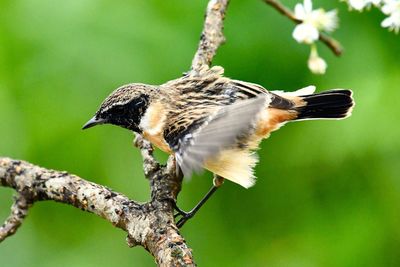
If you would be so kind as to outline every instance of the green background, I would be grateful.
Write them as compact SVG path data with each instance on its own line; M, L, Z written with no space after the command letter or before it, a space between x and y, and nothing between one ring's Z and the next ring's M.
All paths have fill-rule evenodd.
M267 88L291 91L312 84L319 90L342 87L354 89L357 105L351 118L344 121L315 121L288 124L263 142L256 173L258 181L255 187L247 190L228 182L182 230L200 266L400 266L400 126L400 36L379 27L384 17L377 9L362 13L348 12L346 4L335 1L318 1L313 4L329 9L338 7L341 27L333 35L346 47L342 58L336 58L323 44L318 44L320 54L330 64L325 76L311 75L306 66L309 48L296 43L291 36L294 25L262 2L232 0L226 17L225 32L228 41L219 51L214 63L225 67L226 76L261 84ZM45 167L68 171L121 192L136 200L145 201L149 199L149 186L142 173L140 155L132 145L132 134L117 127L105 126L83 132L79 129L94 113L102 100L116 87L131 82L158 84L177 77L189 68L201 31L206 1L162 0L132 1L81 0L69 1L42 0L0 0L0 155L26 160ZM36 203L19 232L0 245L0 265L5 267L32 266L153 266L154 261L143 248L128 248L125 242L125 233L93 215L65 205L51 202ZM211 173L186 182L179 198L180 207L190 209L211 185ZM11 202L12 190L0 188L0 218L6 218ZM296 1L284 1L292 8ZM166 156L159 152L158 157L164 161Z

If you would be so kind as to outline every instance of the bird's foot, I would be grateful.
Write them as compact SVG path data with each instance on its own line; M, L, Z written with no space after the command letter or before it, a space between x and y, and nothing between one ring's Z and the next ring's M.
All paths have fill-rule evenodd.
M207 201L217 190L223 183L225 179L219 176L215 175L213 182L213 186L212 187L194 208L188 212L183 211L183 210L178 207L175 201L173 203L174 210L178 212L177 213L173 215L175 219L181 216L181 218L177 221L176 225L179 229L180 228L190 219L194 216Z
M188 212L186 212L179 208L175 202L174 208L176 212L173 217L179 220L176 222L176 226L179 228L180 228L190 219L196 214L198 210L196 209L194 209Z
M196 214L196 212L188 211L190 212L185 212L181 210L176 215L175 213L175 218L178 218L180 216L182 217L176 222L176 226L179 228L180 228L190 219Z

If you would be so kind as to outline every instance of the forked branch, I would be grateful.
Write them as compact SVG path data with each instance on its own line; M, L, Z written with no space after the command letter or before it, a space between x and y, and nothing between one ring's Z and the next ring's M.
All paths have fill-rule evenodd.
M152 254L159 266L195 266L191 251L179 232L174 220L174 205L181 187L182 177L176 173L174 156L170 157L166 166L161 166L152 155L153 149L149 142L137 136L134 143L141 151L144 163L143 168L146 178L150 181L151 193L151 201L142 204L132 200L120 193L113 191L107 187L90 182L70 173L51 170L39 167L26 162L7 158L0 158L0 186L13 188L18 194L11 209L11 214L0 228L0 242L15 232L21 224L29 209L34 203L40 201L51 200L71 205L82 210L95 214L108 221L115 226L127 232L127 241L129 246L141 245ZM222 33L223 21L228 0L211 0L208 4L205 18L204 27L198 49L194 57L192 65L192 73L198 73L209 67L218 47L225 41Z
M40 201L51 200L71 205L82 210L95 214L108 221L115 226L127 232L127 241L130 246L140 245L147 249L155 258L157 263L161 266L189 266L194 265L191 251L178 231L173 218L173 206L171 200L174 201L180 189L181 180L176 180L175 168L170 167L175 163L170 163L165 167L161 167L148 163L154 160L150 153L145 159L144 167L148 172L147 178L151 181L152 191L152 197L151 201L141 204L128 198L121 193L115 192L108 188L85 180L69 173L45 169L23 161L14 160L7 158L0 158L0 185L15 189L19 195L13 205L11 215L0 229L0 241L15 232L25 216L29 207L34 203ZM137 141L143 145L142 149L148 149L147 142L143 140Z

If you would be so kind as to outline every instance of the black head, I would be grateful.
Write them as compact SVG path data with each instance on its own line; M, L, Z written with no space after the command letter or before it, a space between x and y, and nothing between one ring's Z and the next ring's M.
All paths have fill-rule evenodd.
M146 110L154 94L156 87L142 84L130 84L121 87L116 90L110 95L109 95L101 105L100 109L96 112L95 116L84 125L83 130L97 125L104 124L111 124L115 125L140 133L141 131L139 127L140 121Z

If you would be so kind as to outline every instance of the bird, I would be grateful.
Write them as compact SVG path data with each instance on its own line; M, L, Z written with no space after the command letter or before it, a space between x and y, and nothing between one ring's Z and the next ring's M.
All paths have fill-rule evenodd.
M315 86L306 87L293 92L269 91L262 86L254 83L231 79L224 76L224 69L218 65L195 74L189 72L178 79L172 80L160 85L152 85L133 83L121 86L114 91L104 100L95 114L83 127L84 129L103 124L112 124L129 130L141 135L164 152L174 155L178 166L185 177L189 177L195 172L200 172L205 168L216 175L246 188L252 187L255 183L254 167L259 162L256 152L261 141L288 122L321 119L344 119L351 115L354 105L352 91L347 89L336 89L315 93Z

